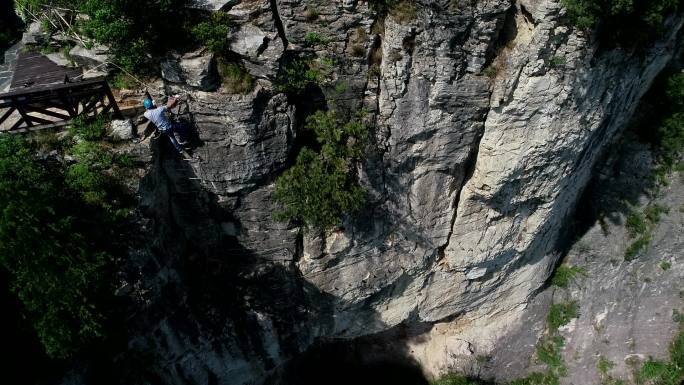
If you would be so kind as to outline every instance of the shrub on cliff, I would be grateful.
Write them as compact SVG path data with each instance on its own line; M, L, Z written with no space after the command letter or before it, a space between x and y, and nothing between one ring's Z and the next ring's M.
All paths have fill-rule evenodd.
M307 118L306 129L313 131L320 148L316 151L306 147L301 150L294 165L280 176L277 181L274 197L281 207L274 215L277 220L286 221L294 220L303 223L307 228L326 229L339 225L342 215L357 210L364 204L365 192L355 179L354 172L356 164L364 152L367 135L367 127L357 118L347 122L340 122L334 111L324 112L320 111Z
M230 29L230 21L228 15L223 12L219 11L214 13L205 21L203 21L190 29L196 40L213 52L219 54L225 51L228 47L228 40Z
M667 16L681 9L681 0L675 0L576 0L562 0L562 3L576 26L583 29L591 29L601 21L604 25L603 31L612 39L617 39L621 42L631 44L637 42L654 33L659 32Z
M276 82L276 90L280 92L296 94L301 92L311 83L315 84L319 82L321 78L321 74L311 65L311 62L303 59L296 59L281 66L277 75Z

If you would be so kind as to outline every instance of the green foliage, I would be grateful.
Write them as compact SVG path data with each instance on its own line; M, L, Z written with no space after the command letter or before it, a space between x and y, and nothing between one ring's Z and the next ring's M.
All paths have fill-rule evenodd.
M680 385L684 380L684 321L680 320L679 330L674 340L671 344L669 349L670 357L668 361L654 360L652 359L644 363L638 376L641 383L648 379L648 384L659 385Z
M334 111L325 112L319 111L308 118L306 128L313 132L320 147L318 152L306 147L301 150L294 165L282 174L277 181L274 197L282 208L273 215L277 220L284 221L294 220L302 222L307 228L328 229L339 224L342 215L358 210L364 203L365 191L354 179L353 171L356 163L363 154L368 133L367 128L358 118L347 122L339 122Z
M281 67L278 73L276 81L276 91L296 94L302 92L309 83L318 83L321 79L322 75L319 71L313 68L310 61L300 59L296 59Z
M559 385L559 377L552 373L542 373L536 372L531 374L527 377L510 382L509 385Z
M609 371L615 366L615 363L609 360L604 357L599 355L599 357L597 361L597 368L602 375L603 376L607 376Z
M482 74L490 78L493 78L497 76L498 70L495 65L489 65L483 70Z
M111 47L118 64L129 70L150 72L146 65L148 54L162 54L172 47L177 48L188 42L188 37L192 35L192 27L197 25L193 16L186 7L186 0L150 0L146 1L130 0L78 0L71 4L89 17L82 22L81 27L87 35L93 38L98 42Z
M625 221L627 231L629 238L637 238L627 248L625 252L625 260L630 261L634 259L643 251L648 247L652 239L652 233L655 226L660 220L661 215L670 211L667 207L657 204L648 205L642 212L631 206Z
M676 73L669 78L667 84L666 95L670 104L672 109L677 110L684 110L684 73Z
M228 14L221 11L213 12L209 21L201 22L192 28L192 33L198 41L204 45L210 50L215 53L223 53L228 47L228 36L230 32L230 20Z
M441 377L431 382L430 381L430 385L476 385L481 384L474 380L469 379L463 376L455 374L448 374Z
M71 134L78 137L83 140L90 141L94 141L102 139L106 133L105 124L105 120L101 115L94 120L89 120L79 116L73 120L69 129Z
M626 217L625 222L626 229L628 234L630 238L635 238L638 236L647 232L649 227L643 214L634 208L630 208L630 210Z
M651 224L655 224L659 223L661 216L668 213L669 209L665 206L658 204L654 204L647 206L644 210L644 214L646 218Z
M577 302L573 301L572 302L553 304L551 307L547 316L547 323L550 330L555 330L562 326L567 324L572 319L578 317L579 313L578 311L579 309Z
M118 73L114 75L109 79L109 83L113 89L134 89L138 84L132 77L126 74L122 73Z
M680 160L680 156L684 147L684 73L676 73L669 78L667 84L665 93L668 101L667 117L660 122L656 129L656 136L654 145L658 156L658 164L655 170L655 179L662 184L667 184L667 177L673 171L682 169L682 164Z
M542 339L542 340L537 347L537 357L539 361L547 365L548 368L559 375L564 376L567 372L561 351L565 343L563 337L555 334Z
M324 45L328 43L327 39L323 37L320 33L316 32L309 32L305 37L305 42L307 46L313 46Z
M662 270L665 271L669 270L671 267L671 263L667 261L661 261L659 265Z
M635 259L643 250L647 248L651 241L651 235L652 234L648 233L641 236L627 247L624 257L625 261L630 261Z
M563 56L552 56L549 61L550 66L554 68L563 67L566 63L567 59Z
M236 63L228 62L219 59L218 66L219 74L222 80L222 83L230 93L245 94L253 90L254 88L254 79L243 67Z
M72 155L78 162L69 166L66 172L66 182L69 187L80 193L85 203L109 208L108 196L111 189L108 183L110 179L104 172L113 166L113 156L108 152L103 149L101 145L92 142L82 141L72 148Z
M562 4L564 5L576 26L581 29L588 29L593 28L598 21L601 7L591 0L562 0Z
M680 0L605 0L601 1L591 0L561 0L569 16L577 27L583 29L591 29L601 22L605 24L604 29L612 38L628 44L634 44L655 33L659 32L666 17L680 9Z
M103 273L111 262L107 254L94 248L83 232L93 213L84 213L76 194L62 182L60 170L50 169L34 160L33 150L28 142L18 136L2 135L0 139L0 264L12 274L12 290L16 293L24 307L27 316L49 355L62 358L71 356L84 345L101 337L104 332L102 328L103 316L97 305L97 297L107 282Z
M588 276L585 268L577 266L573 266L561 265L555 271L551 281L552 285L563 288L567 288L571 282L575 280L579 276L585 277Z
M658 129L657 135L659 146L659 161L670 171L677 163L684 144L684 110L682 110L665 119Z

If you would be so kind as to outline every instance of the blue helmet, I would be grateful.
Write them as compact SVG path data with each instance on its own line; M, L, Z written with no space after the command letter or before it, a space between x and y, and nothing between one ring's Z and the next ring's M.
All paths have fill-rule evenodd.
M152 99L146 98L143 103L145 109L149 110L150 109L154 108L154 103Z

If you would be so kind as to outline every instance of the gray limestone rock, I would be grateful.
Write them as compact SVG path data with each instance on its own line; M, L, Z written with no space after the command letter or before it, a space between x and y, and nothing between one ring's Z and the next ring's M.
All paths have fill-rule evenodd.
M276 75L279 66L278 64L285 50L285 40L278 30L277 24L278 20L269 0L260 0L256 1L243 1L231 7L226 12L237 22L237 27L231 36L230 45L230 50L240 56L246 69L254 76L273 79Z
M132 140L135 136L135 132L133 124L129 118L125 120L112 120L110 124L110 131L108 136L113 139L122 141L125 140Z
M113 61L113 56L109 51L108 47L101 45L96 45L91 48L86 48L81 45L75 45L69 52L69 57L78 65L84 68L83 79L106 76L112 68L109 63Z
M129 345L160 355L160 375L167 384L260 383L318 340L369 336L408 327L415 333L398 342L433 376L455 369L475 373L478 356L501 352L501 343L524 342L519 358L499 354L500 362L516 364L507 373L520 374L544 322L542 315L524 313L526 305L541 311L550 299L547 294L532 302L558 261L557 240L602 154L621 133L641 97L675 52L682 20L671 18L664 35L637 54L618 49L599 52L592 37L567 25L558 0L520 1L488 0L460 9L448 1L416 2L415 16L403 18L391 14L378 26L366 2L272 1L211 2L234 17L235 27L231 48L252 75L273 80L284 55L309 57L325 75L318 86L295 98L273 93L265 80L249 96L215 93L211 55L200 52L170 55L163 61L164 93L187 92L188 110L201 142L189 163L172 157L165 140L152 141L155 162L148 170L141 191L143 207L156 219L157 254L138 255L135 263L152 266L139 281L145 295L145 308L130 321L140 328ZM371 134L365 160L354 172L368 192L368 204L331 233L298 235L298 229L272 219L276 206L271 196L276 178L295 156L297 132L307 111L293 107L315 102L342 111L367 108ZM185 276L188 264L205 270L199 283ZM210 288L216 290L210 304L199 301ZM324 43L312 43L311 32L326 38ZM642 318L642 312L621 307ZM616 285L623 275L610 278ZM560 66L553 57L565 58ZM589 317L578 321L586 327Z
M182 83L194 88L205 91L215 90L219 85L219 80L217 75L216 66L213 54L202 49L197 51L183 54L173 53L169 53L161 63L161 67L162 77L166 80L173 83Z

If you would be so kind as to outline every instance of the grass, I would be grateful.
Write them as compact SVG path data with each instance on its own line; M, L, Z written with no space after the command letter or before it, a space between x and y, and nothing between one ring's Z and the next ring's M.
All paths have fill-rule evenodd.
M134 89L137 84L135 80L130 76L123 73L118 73L113 75L109 81L109 83L113 88L118 89Z
M390 9L389 14L392 18L400 24L406 24L416 19L417 14L417 10L415 5L413 1L405 0L400 2L395 5Z
M630 238L635 238L645 233L648 229L648 224L644 215L633 207L631 207L629 212L626 217L625 221L625 225L628 234Z
M227 92L235 94L244 94L248 93L254 89L255 80L243 67L236 63L226 62L219 60L218 65L218 71L222 81L222 83Z
M494 65L488 65L482 72L482 74L487 77L492 78L496 77L498 70Z
M645 234L630 244L627 248L625 252L624 259L626 261L631 261L637 258L649 245L651 241L651 234Z
M304 40L306 45L311 47L318 46L326 45L328 43L328 39L324 38L320 33L316 32L308 32Z
M565 57L561 56L554 56L550 58L549 63L552 68L556 68L563 67L566 63L567 61Z
M665 206L656 203L648 205L641 212L634 207L629 206L629 211L625 219L625 225L628 237L633 239L637 238L625 249L624 260L629 261L636 259L649 246L652 239L652 234L656 224L660 222L662 215L668 213L670 209Z
M464 376L452 373L450 373L435 380L429 383L432 385L478 385L481 383L475 380L472 380Z
M587 277L588 275L585 268L577 266L560 265L556 270L551 280L551 285L562 288L567 288L571 282L572 282L578 277Z
M681 385L684 380L684 321L680 318L679 330L677 335L671 344L669 350L670 356L668 361L658 360L651 359L644 363L637 377L640 383L646 382L655 385Z
M304 14L305 21L309 22L313 22L319 18L319 13L317 9L316 8L307 6L306 10Z
M605 377L608 376L608 372L615 366L615 363L611 361L600 355L599 356L597 362L597 368L601 374L601 375Z
M671 263L667 261L661 261L659 265L662 270L665 271L669 270L671 267Z
M561 303L551 305L551 307L547 316L547 324L550 330L555 330L562 326L563 326L570 322L570 320L579 316L579 309L578 305L576 301L569 302Z
M565 343L563 337L559 335L553 335L542 340L537 349L537 357L540 362L546 364L551 370L558 370L562 373L566 372L564 361L562 357L561 351Z
M74 119L69 129L70 134L87 141L96 141L102 139L106 133L104 117L99 116L94 120L88 120L83 117L78 117Z
M644 214L647 220L652 223L655 224L659 223L662 215L669 213L669 209L665 206L657 204L653 204L648 206L644 210Z
M600 355L599 355L597 363L597 368L600 373L602 381L601 380L601 385L624 385L624 381L621 379L617 379L611 376L609 372L615 365L615 363L607 359Z

